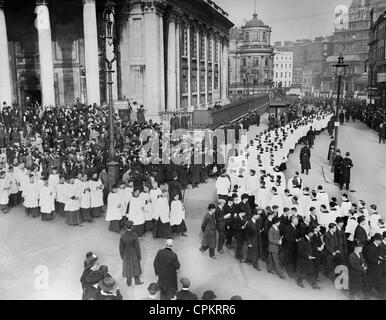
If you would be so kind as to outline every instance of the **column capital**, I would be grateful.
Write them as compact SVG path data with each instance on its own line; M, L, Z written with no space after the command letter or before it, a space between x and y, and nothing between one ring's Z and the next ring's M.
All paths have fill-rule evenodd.
M165 0L141 0L141 5L143 10L145 10L145 12L155 12L160 15L164 15L163 14L167 5L167 1Z
M96 2L96 0L82 0L83 4L92 3L90 4L95 4Z
M36 6L48 6L49 3L48 0L36 0L35 3Z

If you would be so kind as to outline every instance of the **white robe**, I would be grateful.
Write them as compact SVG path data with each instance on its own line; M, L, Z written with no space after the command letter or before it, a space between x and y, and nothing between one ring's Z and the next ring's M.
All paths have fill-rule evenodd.
M6 179L9 181L10 185L10 189L8 190L8 194L14 194L18 193L19 189L18 187L15 173L8 172L6 176Z
M145 223L144 213L143 209L145 205L145 201L143 195L141 198L140 196L136 197L133 196L130 201L129 205L128 218L129 220L133 221L134 225L141 225Z
M24 199L24 206L27 208L35 208L39 206L39 188L36 182L32 183L28 182L28 183L24 185L23 190L22 196Z
M108 221L121 220L123 215L123 210L124 206L121 201L121 194L117 192L116 193L110 192L107 199L107 204L106 221Z
M64 204L65 203L66 185L65 183L58 183L56 187L56 197L57 201Z
M53 187L55 191L57 191L56 188L59 183L60 179L58 174L50 174L48 180L48 182L49 186Z
M80 189L81 194L80 203L80 207L84 209L87 209L91 207L91 199L90 190L87 190L91 188L90 187L89 181L85 182L83 182L83 181L79 183L78 186Z
M7 205L9 201L9 191L10 183L9 178L8 180L6 176L5 178L0 179L0 204L3 205Z
M130 189L126 187L125 189L119 189L118 192L119 193L121 198L121 202L123 206L123 210L122 210L124 215L126 214L128 205L132 197L132 193Z
M56 194L54 188L51 186L43 186L39 191L39 201L40 211L43 213L50 213L54 211L55 209L55 200Z
M170 224L171 226L176 225L180 225L183 219L185 219L185 211L182 202L179 200L174 200L171 202L170 217Z
M97 181L90 180L90 192L91 208L97 208L103 206L103 191L104 187L103 184L99 178Z
M156 210L153 211L153 218L157 220L158 220L159 217L162 223L166 223L170 222L170 209L169 202L167 198L168 197L161 197L156 200L155 205Z
M74 183L75 184L67 184L66 186L65 201L65 205L64 209L65 211L69 211L71 212L80 210L80 203L81 191L78 185ZM71 199L71 197L75 197L78 199Z

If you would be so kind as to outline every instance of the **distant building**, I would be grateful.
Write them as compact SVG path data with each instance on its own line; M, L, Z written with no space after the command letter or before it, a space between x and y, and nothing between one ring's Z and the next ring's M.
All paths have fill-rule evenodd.
M370 40L369 45L368 77L368 86L375 89L370 89L369 92L374 99L376 105L381 105L386 109L386 10L380 15L375 15L373 10L371 14Z
M366 62L368 58L369 29L370 27L370 13L373 8L375 15L378 15L386 9L386 0L353 0L348 12L348 28L335 28L334 37L333 53L327 60L331 68L329 69L332 77L333 71L332 65L337 63L339 54L343 53L345 63L349 64L346 75L343 81L344 91L351 95L357 92L365 92L367 88L368 77L366 71Z
M236 28L232 29L230 34L229 55L229 95L235 98L254 94L264 89L266 90L272 84L273 76L273 48L270 43L271 39L271 27L265 24L262 20L258 19L258 15L254 12L253 18L240 28Z
M273 80L276 87L281 82L283 88L289 88L292 86L293 64L293 52L284 52L278 51L274 57L274 65Z

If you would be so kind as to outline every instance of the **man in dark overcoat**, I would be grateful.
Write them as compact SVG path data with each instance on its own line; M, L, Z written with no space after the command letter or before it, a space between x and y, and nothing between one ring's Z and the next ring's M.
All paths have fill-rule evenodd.
M362 254L363 244L359 242L354 242L354 251L348 256L349 278L349 295L350 299L354 299L356 293L364 294L366 295L368 290L367 275L367 264Z
M245 228L246 240L248 248L247 253L247 262L250 262L256 270L260 271L259 264L258 265L260 247L261 245L261 227L259 218L259 214L257 211L253 211L251 219L247 223Z
M216 207L212 202L208 207L208 212L204 218L203 223L202 221L201 229L203 233L202 245L200 249L200 250L203 254L208 248L209 250L209 254L211 258L216 259L215 255L216 241L216 220L215 215Z
M303 279L306 279L310 284L313 289L319 289L315 276L314 267L313 261L317 258L313 254L311 239L314 234L314 229L311 227L307 227L305 232L305 236L299 241L297 249L297 261L296 268L297 278L296 282L300 287L304 288Z
M119 249L121 258L123 261L123 271L122 273L123 277L127 278L126 284L131 287L132 279L134 277L136 285L140 285L144 283L140 279L140 275L142 274L141 269L140 263L141 257L141 252L138 237L132 230L133 228L133 222L129 220L125 222L126 232L121 236L120 240Z
M302 148L300 152L300 161L302 173L303 175L305 170L306 172L307 176L311 168L310 159L311 153L310 149L307 144L307 141L304 146Z
M351 169L353 166L352 160L350 158L350 154L351 153L347 152L345 157L342 161L342 177L340 185L341 190L342 189L344 185L347 190L351 190L349 188L350 183Z
M180 267L180 263L178 259L177 254L172 251L173 243L173 239L168 239L166 242L166 247L158 251L154 261L154 268L156 276L158 276L158 285L160 290L161 296L160 295L161 300L171 300L175 295L178 289L177 280L177 271Z
M334 182L339 184L341 183L342 175L342 165L343 157L341 156L340 149L336 149L336 154L333 161L334 175Z
M375 289L377 296L381 295L383 291L382 286L382 264L383 260L380 256L381 253L380 248L383 238L381 234L377 233L373 236L373 241L366 247L365 254L365 258L368 266L368 270L367 270L369 289Z
M298 229L298 216L291 216L291 223L286 227L283 240L283 265L286 269L288 275L291 276L295 273L296 267L296 262L297 244L300 239L300 235Z
M231 215L226 213L224 205L225 205L225 200L223 199L218 199L218 205L215 212L216 226L219 235L218 238L218 242L217 249L219 253L223 254L224 252L223 247L225 239L225 227L226 221L225 214L229 220L230 216Z

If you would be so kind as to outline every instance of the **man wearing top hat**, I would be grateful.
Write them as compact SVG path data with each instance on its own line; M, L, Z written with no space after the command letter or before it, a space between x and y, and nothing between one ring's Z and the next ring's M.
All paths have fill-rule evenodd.
M144 283L140 280L140 276L142 273L140 264L141 256L141 252L138 237L133 231L133 227L134 223L129 220L125 222L125 226L126 232L121 236L119 246L119 250L121 258L123 261L123 269L122 273L123 277L127 279L126 284L131 287L132 282L132 278L134 277L136 285L140 285Z

